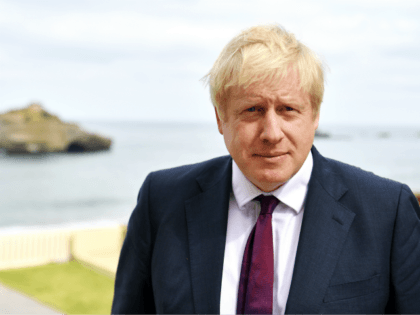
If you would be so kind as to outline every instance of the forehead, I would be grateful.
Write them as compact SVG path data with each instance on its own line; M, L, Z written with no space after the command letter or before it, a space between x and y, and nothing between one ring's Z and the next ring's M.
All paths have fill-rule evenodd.
M251 102L255 100L257 101L263 99L268 101L290 103L295 103L303 106L309 103L309 95L307 92L303 91L300 85L300 79L297 71L288 71L288 73L283 77L279 79L277 78L269 80L268 79L254 83L247 87L239 86L232 87L229 96L229 103L237 101L242 102Z

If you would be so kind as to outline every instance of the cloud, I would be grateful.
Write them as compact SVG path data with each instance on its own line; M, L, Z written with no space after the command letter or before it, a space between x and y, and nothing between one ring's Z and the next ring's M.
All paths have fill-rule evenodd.
M191 119L208 115L208 93L197 81L208 71L224 45L241 30L256 24L280 23L325 59L331 70L328 80L324 109L335 108L323 111L324 120L336 121L340 119L339 113L345 113L348 119L362 119L356 115L368 107L376 110L373 100L380 98L382 107L391 107L400 99L405 98L404 107L412 106L408 100L419 100L420 46L420 3L416 1L367 0L317 1L302 0L288 1L274 0L244 1L171 0L142 1L136 0L75 0L70 2L19 0L0 0L0 83L2 87L0 106L9 106L12 102L35 98L43 102L60 103L67 115L97 115L91 108L109 108L101 114L111 118L128 113L133 117L145 118L144 104L152 104L156 112L148 114L147 118L160 117L181 119L187 116ZM113 107L118 102L118 110ZM183 112L178 109L189 108Z
M206 46L211 46L216 42L228 38L230 34L236 30L230 29L225 25L219 26L212 23L201 23L176 17L155 16L136 11L119 10L92 12L61 12L57 14L52 14L48 11L33 15L31 11L20 11L16 8L5 8L1 9L8 11L3 13L6 18L2 19L0 26L22 36L29 35L41 40L50 40L57 43L76 44L82 44L90 46L116 46L121 45L125 47L142 45L147 46L168 46L176 44L183 44L194 43Z
M118 50L140 47L150 47L162 48L175 45L195 45L218 50L241 29L257 23L279 22L296 33L301 40L317 47L322 47L323 51L337 52L347 50L359 45L399 45L417 40L419 33L420 23L416 17L398 16L398 9L393 17L379 10L373 12L368 8L378 4L372 0L361 3L367 10L356 9L353 1L342 1L338 3L330 1L292 1L262 0L257 3L253 1L229 1L215 0L211 1L157 1L157 5L151 6L144 2L122 1L120 6L106 5L99 9L92 5L98 1L90 1L86 9L79 3L80 10L56 7L54 11L29 6L27 1L23 7L10 5L2 8L4 16L0 25L23 37L27 36L42 41L48 40L67 45L104 47ZM400 7L414 6L414 1L399 1ZM386 1L385 6L396 6L397 1Z

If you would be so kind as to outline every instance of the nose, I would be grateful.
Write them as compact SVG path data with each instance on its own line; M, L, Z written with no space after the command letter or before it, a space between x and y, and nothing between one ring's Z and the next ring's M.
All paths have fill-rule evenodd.
M271 143L276 143L280 141L284 136L284 134L282 130L283 124L281 116L277 114L274 110L268 110L261 121L262 125L261 140Z

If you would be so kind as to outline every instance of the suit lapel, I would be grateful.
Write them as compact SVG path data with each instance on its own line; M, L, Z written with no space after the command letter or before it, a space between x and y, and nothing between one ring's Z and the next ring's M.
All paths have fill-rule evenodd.
M304 210L304 214L295 263L292 282L286 307L286 313L317 313L320 309L327 288L349 229L353 221L355 214L343 206L338 200L348 191L336 174L331 171L326 160L313 147L312 151L314 160L314 164Z
M194 303L196 313L219 313L221 284L226 236L227 222L229 200L231 189L232 166L231 159L226 159L222 167L207 170L197 180L203 192L186 201L185 205L189 243L192 292Z
M348 191L337 175L331 171L326 160L313 148L314 165L305 205L305 210L296 257L292 281L286 308L286 313L316 313L320 308L327 288L349 229L353 221L355 214L343 206L338 200ZM227 159L216 167L209 169L197 179L202 192L185 202L190 258L192 293L196 313L219 313L221 283L226 235L229 199L231 190L231 176L232 168L231 159Z

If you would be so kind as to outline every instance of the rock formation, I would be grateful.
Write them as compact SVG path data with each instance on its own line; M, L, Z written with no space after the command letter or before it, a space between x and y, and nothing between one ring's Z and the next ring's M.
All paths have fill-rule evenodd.
M317 130L315 132L315 137L324 138L330 138L330 134L328 134L328 133Z
M58 117L47 112L39 104L32 104L26 108L17 110L13 110L0 115L0 149L3 148L9 153L32 153L55 152L83 152L104 150L108 150L111 145L111 139L84 131L75 124L61 121Z

